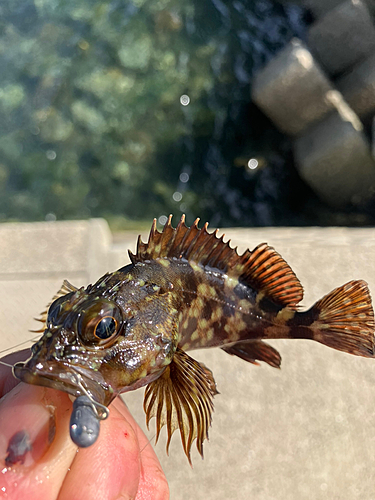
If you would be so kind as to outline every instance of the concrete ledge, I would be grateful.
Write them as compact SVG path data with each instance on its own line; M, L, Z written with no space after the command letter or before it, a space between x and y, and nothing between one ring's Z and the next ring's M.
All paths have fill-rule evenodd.
M31 224L27 223L18 223L0 224L0 274L9 280L11 276L24 275L39 275L43 273L56 275L66 273L83 273L89 280L101 275L108 266L106 259L111 243L112 237L107 224L103 219L93 219L86 221L67 221L55 223L36 222Z
M93 282L107 271L112 237L107 224L103 219L92 219L87 221L44 222L0 224L0 303L4 305L0 309L0 323L2 327L1 348L7 348L29 338L28 330L40 327L32 318L38 316L60 287L65 278L78 286Z
M172 499L216 500L233 499L282 500L375 499L375 487L371 466L375 461L375 418L373 400L375 381L375 361L348 355L309 341L272 341L283 357L282 370L277 370L265 365L256 367L216 349L190 353L213 370L220 394L215 399L215 409L209 442L204 443L205 461L201 460L197 452L192 452L194 469L190 468L183 454L178 433L173 437L169 457L165 453L165 430L156 449L169 481ZM2 268L0 283L2 337L0 343L2 348L30 337L26 329L33 326L32 318L47 302L65 277L77 284L86 284L99 276L90 275L89 265L103 267L99 260L108 258L108 271L128 264L126 252L129 245L134 252L136 240L134 231L116 245L111 244L110 234L104 221L67 222L0 225L0 261ZM308 306L336 287L352 279L364 278L375 295L375 229L321 228L257 228L253 229L228 229L224 231L242 251L264 241L274 246L293 268L305 288L304 306ZM125 395L125 400L141 426L146 427L142 407L142 389ZM150 440L154 435L154 423L151 422ZM92 252L93 260L86 259L87 252ZM103 247L95 255L96 244Z

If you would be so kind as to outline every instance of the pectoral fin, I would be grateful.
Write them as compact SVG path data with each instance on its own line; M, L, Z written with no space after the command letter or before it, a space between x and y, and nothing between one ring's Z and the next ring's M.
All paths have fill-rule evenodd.
M202 364L193 359L182 350L178 348L171 363L166 368L163 374L157 379L149 384L146 388L144 400L144 408L146 415L147 427L152 417L156 417L156 442L159 437L161 428L166 424L168 437L167 444L167 453L172 435L176 429L180 430L183 448L191 465L190 453L192 444L195 438L198 451L203 458L203 442L208 436L208 429L211 423L213 408L213 397L217 392L215 383L211 371Z
M248 341L241 341L229 346L221 347L224 351L232 355L235 355L248 362L259 365L256 360L263 361L276 368L280 368L281 361L281 357L277 350L261 340L250 340Z

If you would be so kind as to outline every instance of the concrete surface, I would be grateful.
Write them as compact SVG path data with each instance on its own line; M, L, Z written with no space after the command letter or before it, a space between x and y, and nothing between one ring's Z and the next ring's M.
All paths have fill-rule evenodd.
M307 45L295 38L261 69L254 76L251 98L280 130L294 138L294 154L297 168L305 181L321 199L331 206L344 207L353 204L362 204L375 195L375 168L374 139L371 145L363 130L369 133L375 110L375 11L375 0L298 0L297 2L312 10L317 19L308 29Z
M334 75L348 69L375 51L375 29L372 18L367 5L359 0L347 0L328 12L310 27L308 33L308 45L317 60L330 75Z
M73 221L44 223L22 224L12 223L0 225L0 304L0 323L3 329L1 343L3 349L23 341L29 329L38 328L38 323L30 319L37 317L61 286L64 278L79 286L93 281L108 270L109 250L112 236L105 220L93 219L88 221Z
M363 126L355 114L345 102L339 92L333 91L330 99L337 109L316 125L312 126L304 135L296 139L294 143L294 151L297 168L301 176L314 190L318 196L331 206L341 207L351 203L360 205L373 196L375 191L375 163L369 143L363 132Z
M292 136L298 136L314 123L323 118L333 107L331 102L325 98L327 94L333 87L309 51L299 39L293 39L286 47L261 70L255 76L252 88L252 99L282 132Z
M278 0L279 3L286 4L297 4L311 11L315 19L317 19L323 16L328 12L344 2L341 0ZM375 0L364 0L364 2L368 7L373 14L375 13Z
M334 8L342 2L342 0L304 0L303 5L311 11L316 18L319 18Z
M312 341L272 341L283 357L282 370L276 370L264 364L258 368L217 349L195 352L191 354L212 369L220 392L215 398L215 409L209 442L205 444L205 460L201 460L197 452L193 452L193 470L183 454L178 434L173 437L169 457L165 453L165 430L155 448L169 479L172 500L312 500L373 500L375 496L375 420L374 407L375 361L344 354ZM128 263L126 251L129 246L134 251L136 239L132 232L114 246L104 221L87 221L0 225L0 288L2 331L0 346L4 348L29 337L27 329L34 326L32 319L43 307L65 276L78 286L94 280L104 271L98 268L108 266L109 271ZM319 228L257 228L253 229L229 229L224 231L242 251L264 241L274 246L293 268L305 288L303 304L308 307L323 295L349 280L359 278L365 279L375 294L375 229ZM126 395L125 400L143 428L145 420L142 407L142 389ZM151 422L150 438L154 436L154 426ZM96 249L99 262L94 259Z

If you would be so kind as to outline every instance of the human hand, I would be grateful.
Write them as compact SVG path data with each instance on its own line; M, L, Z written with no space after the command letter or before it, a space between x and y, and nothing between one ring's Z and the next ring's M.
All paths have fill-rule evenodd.
M72 403L66 393L52 389L20 383L12 375L10 368L0 365L0 498L38 500L116 500L123 499L146 500L167 500L169 496L168 484L154 451L148 440L133 418L122 400L118 397L110 406L110 414L107 420L102 421L99 437L96 443L87 449L78 448L71 440L69 433L69 422L72 410ZM6 356L3 360L12 365L16 362L25 360L29 355L29 349Z

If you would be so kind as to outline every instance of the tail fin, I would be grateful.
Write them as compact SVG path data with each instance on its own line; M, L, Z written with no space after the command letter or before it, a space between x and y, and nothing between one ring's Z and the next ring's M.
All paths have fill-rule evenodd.
M366 281L358 280L360 281L351 281L341 287L337 288L317 302L310 311L315 319L311 327L314 331L314 340L318 341L330 347L349 353L366 357L374 357L374 331L375 327L374 318L374 312L371 303L371 298Z

